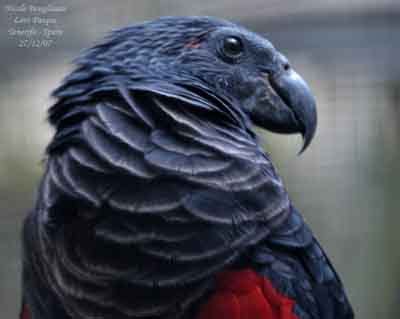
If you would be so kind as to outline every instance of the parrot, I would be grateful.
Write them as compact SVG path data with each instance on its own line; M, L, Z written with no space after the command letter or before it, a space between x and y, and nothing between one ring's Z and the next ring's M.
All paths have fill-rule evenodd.
M113 30L90 48L84 50L74 61L72 70L52 93L54 101L48 112L48 120L54 129L54 134L45 151L44 170L33 207L25 218L22 233L22 290L20 319L352 319L354 314L340 278L301 214L294 206L278 173L254 128L282 134L300 134L303 139L302 153L309 145L317 128L316 101L308 85L293 68L288 59L266 38L238 24L220 18L201 16L166 16Z

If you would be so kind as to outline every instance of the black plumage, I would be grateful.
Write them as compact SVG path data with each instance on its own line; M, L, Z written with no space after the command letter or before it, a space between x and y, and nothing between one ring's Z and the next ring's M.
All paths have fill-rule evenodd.
M278 289L296 300L296 312L300 318L353 318L339 279L311 232L291 203L287 193L268 156L261 147L252 128L252 122L275 131L304 134L307 144L314 133L316 117L310 111L296 113L304 98L282 93L280 77L269 86L264 74L280 75L288 64L267 40L226 21L203 17L183 18L165 18L115 31L105 41L90 49L76 60L77 67L54 93L56 101L49 112L49 120L57 130L47 150L46 168L35 207L26 219L24 231L24 300L31 311L32 319L70 318L191 318L213 288L215 274L224 269L250 267L271 279ZM240 38L248 52L240 55L240 62L227 59L218 43L226 36Z

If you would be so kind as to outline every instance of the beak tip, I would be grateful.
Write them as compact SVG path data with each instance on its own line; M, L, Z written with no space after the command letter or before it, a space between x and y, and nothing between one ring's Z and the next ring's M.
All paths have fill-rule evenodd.
M300 150L297 154L297 156L299 156L303 154L306 149L307 149L310 144L311 140L308 140L304 138L304 135L303 137L303 144Z
M314 137L316 129L316 125L314 126L313 124L312 129L305 129L305 130L302 134L303 139L303 143L302 147L298 153L296 154L299 156L308 148L312 141Z

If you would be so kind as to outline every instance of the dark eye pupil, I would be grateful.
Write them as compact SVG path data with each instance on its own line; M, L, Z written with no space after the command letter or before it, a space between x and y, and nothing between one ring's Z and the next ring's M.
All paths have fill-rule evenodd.
M242 52L243 48L242 46L242 42L238 38L234 37L229 37L224 40L223 49L225 54L231 57L235 57L239 56Z

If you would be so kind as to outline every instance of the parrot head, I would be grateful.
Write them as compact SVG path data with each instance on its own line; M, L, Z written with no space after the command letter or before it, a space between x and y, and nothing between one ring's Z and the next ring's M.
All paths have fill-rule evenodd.
M307 84L294 70L285 56L281 53L266 39L258 35L230 22L210 20L210 25L206 28L202 27L199 35L186 40L177 62L177 66L192 73L194 79L204 82L222 96L229 97L237 103L255 125L273 132L286 134L297 133L302 134L304 142L301 152L305 150L313 138L317 124L317 117L315 100Z

